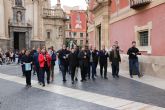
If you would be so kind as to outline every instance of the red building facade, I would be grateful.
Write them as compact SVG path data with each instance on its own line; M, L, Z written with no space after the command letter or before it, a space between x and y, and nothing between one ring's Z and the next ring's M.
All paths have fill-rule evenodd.
M118 41L120 46L124 51L123 56L123 61L124 67L128 68L127 55L124 54L126 54L128 49L131 45L132 40L137 42L137 46L139 49L143 54L143 55L139 57L139 58L141 65L141 70L142 72L158 76L162 76L165 71L165 48L163 48L163 44L165 44L165 15L164 11L165 7L165 1L163 0L110 0L106 0L105 1L110 2L110 5L108 5L108 30L108 39L106 38L108 41L107 48L109 48L113 45L115 41ZM89 10L88 19L90 22L88 25L88 32L90 41L89 42L93 45L97 44L98 41L96 40L98 36L97 27L96 23L98 18L99 18L97 14L100 11L94 12L96 11L92 8L97 6L97 4L102 5L100 4L103 0L91 0L89 2ZM101 38L105 39L104 38L103 32L102 30L104 29L101 29ZM101 45L106 44L106 42L102 43L101 44ZM103 26L103 24L100 25ZM99 4L98 1L100 2ZM102 9L101 7L100 10Z
M86 45L87 41L87 34L86 36L87 30L87 20L86 11L84 10L71 10L69 14L68 15L69 20L70 21L66 22L66 39L68 39L72 40L78 45L82 46Z

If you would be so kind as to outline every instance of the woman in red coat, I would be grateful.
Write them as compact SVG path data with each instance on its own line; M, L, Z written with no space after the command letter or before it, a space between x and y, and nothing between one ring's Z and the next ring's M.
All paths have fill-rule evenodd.
M40 67L40 80L42 83L44 88L45 84L45 71L47 74L47 82L49 85L50 81L50 74L51 60L52 60L50 55L47 53L45 48L44 47L41 51L41 53L40 53L38 58Z

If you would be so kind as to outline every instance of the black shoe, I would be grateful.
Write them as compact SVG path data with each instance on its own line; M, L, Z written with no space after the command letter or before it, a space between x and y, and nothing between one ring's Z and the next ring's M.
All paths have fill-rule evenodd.
M74 84L74 81L72 81L72 84Z
M94 76L92 79L93 80L95 80Z
M75 78L75 81L78 81L78 78Z
M41 86L45 87L45 84L44 84Z
M116 75L117 78L119 78L119 75Z
M63 82L64 82L68 81L64 79Z
M108 77L104 77L104 79L108 79Z
M131 78L133 78L133 75L130 75Z
M81 80L82 83L84 80Z

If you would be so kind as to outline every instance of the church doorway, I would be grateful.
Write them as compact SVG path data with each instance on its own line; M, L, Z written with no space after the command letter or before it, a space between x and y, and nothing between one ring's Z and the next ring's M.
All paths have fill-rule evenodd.
M14 32L14 49L16 50L20 50L26 48L26 41L25 36L25 32Z

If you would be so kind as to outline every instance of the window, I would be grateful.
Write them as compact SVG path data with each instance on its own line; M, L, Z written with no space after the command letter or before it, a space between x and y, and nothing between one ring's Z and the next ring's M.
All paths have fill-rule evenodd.
M50 39L50 32L47 32L47 39Z
M148 39L149 41L148 36L148 29L147 31L139 32L139 42L140 46L148 46Z
M74 33L73 33L75 37L77 34L75 31Z
M80 33L80 37L83 37L83 33Z
M71 37L71 32L69 32L69 37Z
M80 40L80 46L83 46L83 40Z

